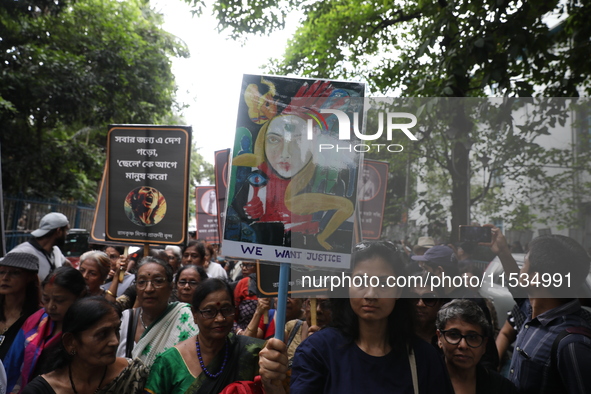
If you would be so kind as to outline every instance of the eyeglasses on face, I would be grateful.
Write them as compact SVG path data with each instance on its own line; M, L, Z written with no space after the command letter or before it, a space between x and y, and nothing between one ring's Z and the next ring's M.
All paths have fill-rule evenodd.
M193 280L188 281L186 280L179 280L178 283L178 287L184 287L188 285L192 288L195 288L198 284L198 282Z
M235 315L235 311L234 307L230 306L225 306L219 309L213 308L203 309L205 310L199 310L199 311L203 318L208 319L214 319L218 314L219 312L224 318Z
M462 339L465 339L468 346L472 348L478 348L483 344L485 336L475 333L471 333L463 335L457 330L453 329L451 330L440 330L444 338L449 344L454 345L458 345Z
M411 298L413 304L418 304L419 300L422 300L423 304L428 307L433 307L441 300L434 294L424 294L419 297L417 297Z
M166 278L161 277L157 277L150 280L140 279L136 281L136 286L138 290L143 290L147 287L148 283L152 284L154 288L158 289L162 288L166 286L167 282Z

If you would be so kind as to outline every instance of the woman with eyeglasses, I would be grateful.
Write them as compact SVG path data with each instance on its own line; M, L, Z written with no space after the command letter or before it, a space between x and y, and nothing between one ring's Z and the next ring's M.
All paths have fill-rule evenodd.
M194 320L199 328L199 333L161 354L154 363L145 386L145 392L150 394L219 393L227 386L236 381L252 381L258 373L258 354L264 344L262 340L232 334L232 329L235 310L231 288L226 282L216 278L210 278L200 283L194 295L192 307Z
M517 393L516 387L507 379L499 375L496 371L485 368L480 362L486 350L486 344L489 338L491 328L481 308L473 301L466 299L455 299L442 306L438 313L436 321L438 344L442 350L445 358L445 362L456 394L489 394L497 393L510 394Z
M39 264L38 258L34 255L27 253L15 253L8 253L4 258L0 259L0 360L3 360L18 332L25 321L31 315L40 309L40 296L39 281L37 275Z
M177 296L178 301L190 304L192 303L193 296L199 283L208 278L208 277L205 271L202 267L194 265L185 265L180 268L175 278L176 298Z
M180 302L168 303L173 289L173 275L171 266L159 258L149 256L143 258L138 266L136 284L139 307L123 311L120 333L120 341L117 353L117 357L140 358L147 367L151 366L156 356L180 342L196 334L198 330L192 320L191 309L188 304Z
M309 336L297 349L293 360L290 387L290 394L331 393L431 393L444 394L453 392L442 361L433 347L416 337L414 333L409 300L402 298L403 289L394 285L389 278L406 276L405 264L395 246L387 241L358 244L352 256L352 271L349 275L351 281L338 297L330 297L333 315L332 325ZM271 338L260 356L260 369L265 393L284 393L280 383L287 373L288 365L285 343ZM363 278L376 278L369 281Z

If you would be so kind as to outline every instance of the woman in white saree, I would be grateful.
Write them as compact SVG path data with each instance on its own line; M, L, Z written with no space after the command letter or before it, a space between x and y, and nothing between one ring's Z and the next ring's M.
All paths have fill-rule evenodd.
M168 303L173 288L172 284L173 276L172 267L165 262L155 257L146 257L139 263L136 280L137 295L140 307L123 312L120 334L120 343L118 348L117 355L141 359L149 368L157 355L174 346L178 343L198 333L198 328L194 323L191 308L188 304L178 302Z

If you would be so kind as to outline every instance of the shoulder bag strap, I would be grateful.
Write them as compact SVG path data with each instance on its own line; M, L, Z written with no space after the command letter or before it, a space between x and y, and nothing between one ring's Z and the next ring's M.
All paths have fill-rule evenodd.
M302 324L303 324L303 321L298 319L291 331L287 342L286 345L289 348L290 345Z
M417 370L416 360L415 356L414 351L411 346L408 356L411 370L411 371L414 394L419 394L419 388Z
M139 316L139 308L135 308L130 311L128 321L128 327L126 343L126 358L132 358L132 353L135 341L135 334L137 327Z

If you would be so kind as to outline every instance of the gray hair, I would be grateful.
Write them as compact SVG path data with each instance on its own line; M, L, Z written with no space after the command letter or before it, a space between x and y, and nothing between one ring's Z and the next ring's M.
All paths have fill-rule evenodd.
M106 279L110 271L111 267L110 259L106 253L102 251L92 250L85 253L81 255L80 260L80 267L84 261L88 260L92 260L96 262L99 270L99 273L103 281Z
M170 250L178 261L180 262L182 259L182 251L180 247L175 245L169 245L165 247L165 251L166 251Z
M438 312L436 320L436 327L440 330L444 330L449 320L458 319L470 324L473 324L481 327L483 335L487 337L491 335L491 327L479 305L468 299L453 299L453 300L443 305Z
M139 274L139 269L145 265L153 263L161 266L164 268L167 281L171 285L173 281L173 269L169 264L157 257L148 256L143 258L140 262L137 267L137 273Z

